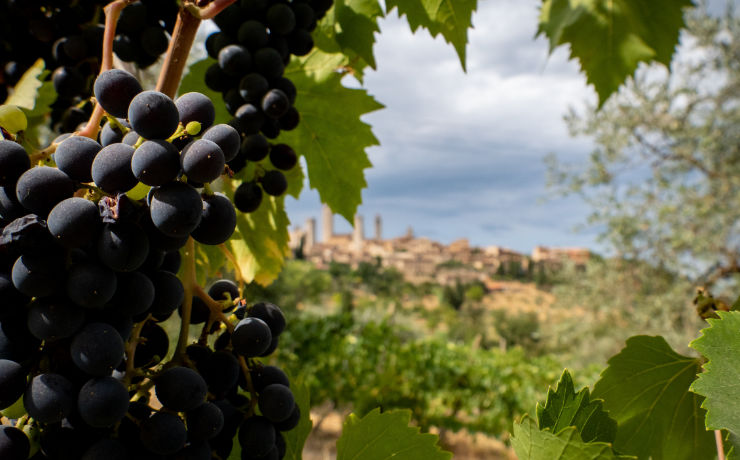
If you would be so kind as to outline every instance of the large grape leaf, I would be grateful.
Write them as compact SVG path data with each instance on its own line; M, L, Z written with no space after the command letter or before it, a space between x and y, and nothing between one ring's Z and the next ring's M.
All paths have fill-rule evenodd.
M468 42L468 29L472 27L472 15L477 7L477 0L386 0L386 10L389 14L396 7L400 15L405 15L412 31L416 32L420 27L426 28L434 38L440 33L447 43L452 44L458 54L462 67L466 70L466 46Z
M586 442L594 441L612 443L616 437L617 423L602 408L602 402L598 400L590 400L589 389L585 387L576 394L572 378L567 370L565 370L555 390L549 389L547 399L544 405L537 404L537 412L538 424L541 430L548 429L554 433L559 433L564 429L571 426L576 427L581 439Z
M609 360L609 365L595 386L591 396L605 400L603 406L618 423L618 430L614 445L618 451L643 459L690 460L710 457L714 446L714 436L704 428L704 410L700 408L702 397L690 392L689 388L700 368L699 360L677 354L662 337L636 336L628 339L624 349Z
M594 442L586 443L580 437L575 427L568 427L555 434L549 430L541 430L533 419L525 415L520 423L515 423L513 429L513 435L511 442L519 460L615 460L628 459L633 457L619 455L615 453L611 444L603 442Z
M310 398L308 386L303 381L291 379L291 390L294 396L296 403L300 409L301 413L300 419L298 425L293 429L282 434L285 440L286 448L285 460L301 460L303 448L312 428L313 424L310 417Z
M376 68L376 62L374 57L373 48L375 41L375 32L381 32L376 19L383 16L383 11L377 0L336 0L334 5L337 30L336 35L337 42L343 50L348 49L352 50L374 69Z
M378 145L378 141L372 132L370 126L360 120L362 115L384 107L364 90L348 88L341 84L342 74L335 72L337 59L315 50L306 59L294 60L286 71L286 75L293 81L298 90L296 106L301 115L301 122L295 130L281 134L281 139L293 147L297 153L305 157L310 187L318 190L322 202L328 204L332 211L341 215L352 223L357 207L361 202L361 191L366 185L364 170L371 166L365 150L369 146Z
M401 410L389 411L381 413L379 409L375 409L360 419L354 414L350 414L344 423L342 434L337 441L337 460L377 460L393 458L395 460L448 460L452 458L452 454L443 450L437 445L438 437L430 433L421 434L419 428L409 426L411 415L411 410Z
M544 0L541 10L538 33L548 36L551 51L560 45L569 44L572 58L578 59L589 83L593 85L599 97L600 106L635 71L639 63L654 61L669 65L679 38L679 32L684 26L683 9L694 4L690 0Z
M706 411L706 428L714 430L719 429L727 429L736 436L740 433L740 372L740 312L728 312L718 311L719 319L708 319L709 327L702 330L702 335L689 345L704 355L708 360L704 365L704 372L700 373L698 379L691 385L691 391L705 397L702 406Z

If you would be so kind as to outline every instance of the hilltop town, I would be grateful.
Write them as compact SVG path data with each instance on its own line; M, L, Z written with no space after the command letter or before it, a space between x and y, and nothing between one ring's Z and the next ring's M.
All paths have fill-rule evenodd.
M538 266L554 268L567 261L576 265L584 265L591 255L587 248L557 248L536 246L529 255L498 246L479 247L471 246L465 237L447 245L422 237L415 237L411 227L404 236L384 239L382 233L382 220L380 215L375 216L373 238L365 237L364 218L355 214L353 233L334 234L333 215L325 204L322 209L321 241L317 241L316 218L308 218L304 227L293 228L290 235L290 245L293 251L320 268L327 268L331 262L345 263L355 267L362 262L379 263L384 267L393 267L401 273L408 282L417 283L430 281L446 285L456 281L465 282L480 281L487 283L493 275L514 269L526 271Z

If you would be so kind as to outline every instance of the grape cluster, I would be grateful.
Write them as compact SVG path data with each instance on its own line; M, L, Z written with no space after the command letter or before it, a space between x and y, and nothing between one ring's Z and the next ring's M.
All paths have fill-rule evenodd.
M52 124L57 132L73 132L90 117L93 105L88 101L92 91L92 84L99 71L104 29L104 15L102 9L110 0L43 1L35 0L29 1L11 0L0 2L0 84L0 102L5 100L11 87L17 83L25 71L40 57L45 61L45 68L50 70L50 78L57 94L57 99L52 105ZM114 52L122 61L133 62L140 68L145 68L155 62L160 55L166 51L169 41L167 33L172 31L178 11L176 0L141 0L127 6L122 12L117 25L117 34L114 43Z
M59 130L74 130L78 124L86 120L92 107L84 102L90 95L90 83L98 71L104 27L100 23L102 8L107 2L103 0L82 0L75 2L35 1L6 1L0 2L0 63L2 70L0 77L0 102L7 97L9 88L15 85L27 69L39 58L43 58L46 68L51 71L50 78L58 94L58 98L53 105L52 120Z
M244 168L249 161L258 162L268 157L271 164L276 168L265 173L261 180L243 183L237 192L234 204L243 212L251 212L259 207L263 191L270 195L282 195L288 186L282 170L290 170L297 163L297 155L291 147L283 143L272 145L267 139L276 139L282 130L288 131L297 128L300 116L294 105L297 94L295 85L282 74L292 55L301 56L308 54L315 46L311 34L317 23L332 5L332 0L295 0L290 2L277 0L243 0L233 4L213 19L220 30L207 37L206 48L209 56L217 60L206 72L205 83L212 90L221 92L226 108L234 118L230 123L245 137L239 154L228 165L235 173Z
M174 100L157 91L145 91L132 75L119 69L103 72L94 83L95 97L111 118L98 141L68 134L57 140L53 166L33 166L23 146L11 140L0 140L0 410L10 418L21 407L41 430L39 459L169 458L210 459L214 451L226 459L238 430L244 458L281 458L286 448L280 432L294 428L300 415L285 375L278 369L260 364L256 359L274 352L286 320L277 305L259 302L248 308L234 282L220 279L203 295L185 299L185 290L178 276L181 248L190 237L204 244L222 244L233 234L237 216L230 199L204 186L225 172L225 162L240 150L240 134L230 125L214 125L215 110L210 100L200 93L187 93ZM187 302L192 304L190 323L204 323L200 341L186 350L188 358L177 365L165 363L170 341L160 324ZM0 426L0 458L12 460L28 458L28 439L17 427ZM207 347L208 336L226 329L214 342L215 352ZM146 389L153 387L160 409ZM148 186L139 199L134 189ZM234 310L233 320L224 316Z
M145 68L156 62L159 56L166 51L169 43L168 33L172 32L176 20L178 9L177 2L173 0L142 0L125 6L117 23L116 35L114 42L114 52L123 62L133 62L140 68Z

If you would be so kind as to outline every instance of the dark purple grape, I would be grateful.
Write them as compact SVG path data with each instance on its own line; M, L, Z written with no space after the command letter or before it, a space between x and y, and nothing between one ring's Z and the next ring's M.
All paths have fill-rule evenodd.
M200 194L192 187L181 182L175 182L158 187L153 193L150 206L150 213L153 224L160 231L169 237L186 237L197 227L201 220L203 206Z
M40 216L46 216L56 204L63 200L72 196L75 190L74 183L70 177L58 169L45 166L31 168L23 173L18 179L16 186L16 196L20 204L31 212Z
M126 192L134 187L139 182L131 170L131 161L135 151L133 147L122 143L116 143L103 148L97 155L94 160L92 166L92 178L96 185L104 191L113 194Z
M230 125L224 124L218 124L210 128L203 134L202 139L209 140L216 143L221 148L226 162L231 161L239 153L241 142L241 138L238 131Z
M117 278L115 273L107 267L94 263L87 262L78 264L71 267L67 276L66 285L66 292L70 300L80 306L88 308L98 308L103 306L112 299L117 287Z
M264 122L264 116L260 109L254 105L248 103L243 105L236 111L235 116L238 122L241 131L248 135L257 133L261 129Z
M297 156L294 150L286 144L275 144L270 150L270 162L277 168L283 170L291 170L297 163Z
M284 330L286 326L286 320L280 308L275 304L268 302L260 302L253 305L249 310L249 316L263 320L269 327L273 336L279 336Z
M5 186L14 184L22 174L30 168L30 159L24 148L18 143L4 139L0 141L0 186Z
M277 196L281 196L287 189L287 181L283 173L277 170L266 171L264 176L259 180L264 190L268 195Z
M149 241L144 231L136 223L120 221L115 224L106 224L97 239L97 253L100 261L108 267L118 272L127 272L135 270L143 264L149 252Z
M18 363L14 361L5 359L0 359L0 408L4 409L10 406L23 395L26 387L26 370ZM1 447L0 452L2 451Z
M268 80L263 76L258 73L251 73L246 75L240 80L239 87L239 93L242 99L246 102L254 104L259 104L265 94L270 89Z
M180 418L176 415L164 412L159 412L142 422L140 432L140 438L143 445L150 451L156 454L163 455L170 455L175 453L185 446L187 438L187 432L184 424Z
M64 172L71 178L80 182L92 182L91 168L96 155L101 151L102 147L99 143L89 138L82 136L71 136L60 143L57 147L54 154L54 159L58 168Z
M102 72L95 81L94 88L95 98L105 111L115 117L122 118L126 118L128 115L129 106L135 96L143 91L141 85L133 75L123 70L117 69L113 69ZM126 9L131 8L130 4Z
M133 129L143 137L147 139L166 139L175 132L179 123L179 114L176 104L166 95L157 91L143 91L134 97L128 108L128 117Z
M260 355L269 347L272 337L269 326L262 319L248 317L240 321L235 328L231 338L234 352L246 357L255 357Z
M83 310L65 300L57 299L53 300L43 299L39 299L32 304L28 311L28 329L37 339L47 341L70 337L74 335L81 327L85 319L85 314Z
M44 373L36 376L31 380L24 394L23 402L25 408L30 416L40 423L53 423L61 421L63 418L72 413L76 404L76 395L74 389L74 385L66 378L61 375L53 373Z
M28 458L30 451L30 442L25 433L16 427L5 425L0 425L0 458L7 460L25 460Z
M290 33L294 28L296 24L295 16L292 9L286 4L279 3L270 7L267 12L266 18L268 27L269 27L270 31L283 35Z
M48 229L52 236L64 246L68 248L73 248L80 247L86 244L97 235L101 225L101 220L98 209L96 204L83 198L72 197L62 201L55 206L48 215L47 222Z
M180 171L180 156L176 147L172 144L163 140L148 140L141 144L134 153L131 160L131 169L136 178L144 184L152 186L157 186L164 185L176 179Z
M234 77L239 77L250 71L252 67L252 59L248 50L244 46L232 44L226 46L219 51L218 58L219 65L225 74Z
M234 195L234 206L240 211L244 213L249 213L258 209L261 202L263 193L261 187L255 182L245 182L240 184Z
M195 92L190 92L182 95L175 100L176 105L179 113L180 122L186 126L190 121L195 121L201 123L201 133L208 129L213 123L215 119L215 108L212 102L208 97L201 93Z
M246 137L241 146L241 152L247 160L256 162L266 158L270 150L270 145L266 138L259 134L254 134Z
M157 398L162 404L166 408L177 411L189 411L194 409L204 403L207 391L207 385L203 378L195 371L186 367L173 367L161 373L155 380L155 391Z
M188 179L203 183L211 182L216 179L223 173L225 164L224 155L219 146L215 142L205 139L199 139L187 145L181 154L181 161L183 172L187 175Z
M92 376L102 377L110 374L112 370L118 366L124 355L124 345L122 337L114 327L105 323L90 323L83 328L73 339L70 346L70 354L75 365L84 372Z
M291 414L295 405L294 397L290 389L286 386L279 384L270 384L263 388L259 395L258 404L261 413L272 422L280 422L286 420Z
M227 241L233 233L236 227L236 213L233 205L227 197L221 194L216 194L203 197L203 212L201 221L196 229L191 232L191 236L197 241L202 244L215 245L221 244Z
M224 416L220 408L211 402L206 402L186 413L186 417L188 432L188 436L191 441L204 441L214 438L223 429L224 423Z
M129 402L129 394L125 386L119 381L111 376L88 380L81 388L78 396L77 403L79 414L86 423L93 427L107 427L112 426L121 420L128 410Z

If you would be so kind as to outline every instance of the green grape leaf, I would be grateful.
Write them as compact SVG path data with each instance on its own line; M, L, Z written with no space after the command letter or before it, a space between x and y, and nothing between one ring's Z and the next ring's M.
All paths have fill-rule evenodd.
M294 396L296 403L300 409L301 413L300 419L298 425L293 429L283 433L286 445L286 449L285 460L301 460L303 448L313 426L310 416L310 401L309 388L303 381L291 379L291 390Z
M540 429L549 429L554 433L559 433L564 429L571 426L576 427L581 439L586 442L596 441L612 443L616 437L617 423L602 408L602 402L597 400L589 400L589 388L584 388L576 394L571 374L565 369L555 391L549 388L547 399L544 405L537 404L537 416Z
M543 34L549 39L551 52L560 45L569 44L571 57L577 59L589 83L593 85L599 97L599 106L603 104L636 69L639 63L654 61L669 65L678 41L680 31L685 25L682 9L693 5L692 0L544 0L540 13L538 35Z
M639 459L674 460L706 458L715 446L713 435L704 428L704 410L700 408L702 398L688 391L700 368L699 360L677 354L662 337L636 336L628 339L625 348L609 360L607 369L602 372L600 380L595 384L592 396L604 400L603 406L618 423L618 430L614 445L616 449L627 454L636 455Z
M519 424L515 422L511 442L519 460L593 460L628 459L633 457L619 455L615 453L611 444L602 442L596 442L584 443L575 427L567 427L555 435L549 430L540 430L534 420L525 415Z
M211 58L207 58L196 62L189 66L185 75L182 79L178 92L181 95L190 92L199 92L207 96L214 104L216 115L214 124L225 123L232 118L228 112L222 98L221 94L208 88L205 84L205 75L208 68L217 61Z
M362 418L351 413L345 421L342 433L337 442L337 460L377 460L381 459L408 460L448 460L452 458L452 454L443 450L437 445L438 439L436 435L427 433L421 434L419 428L409 426L411 415L411 410L397 410L380 413L380 409L374 409Z
M740 387L738 383L738 372L740 368L740 312L730 312L718 311L719 319L708 319L709 327L703 329L700 337L691 342L690 346L706 357L708 361L704 365L704 372L700 373L697 380L691 385L691 391L705 397L702 407L706 410L706 428L711 430L725 429L736 435L740 434Z
M305 157L310 187L318 191L322 202L328 204L332 211L344 216L351 224L357 208L361 201L361 191L366 185L364 170L371 166L365 150L369 146L378 145L378 141L372 132L370 126L360 120L360 116L384 107L364 90L348 88L341 84L342 75L333 71L325 72L326 66L314 67L317 62L328 64L336 61L321 55L326 54L315 50L307 59L291 63L286 73L298 89L296 107L301 115L301 120L296 130L281 133L281 140L292 146L297 153Z
M387 14L391 12L393 8L397 8L399 15L405 15L412 31L416 32L420 27L426 28L433 37L441 34L447 43L452 44L456 51L464 71L466 67L466 46L468 42L468 29L472 28L472 14L477 8L477 0L387 0L386 5Z
M373 51L373 47L375 43L375 32L381 32L376 19L383 16L383 11L377 0L336 0L334 3L335 31L335 38L342 50L352 50L372 68L376 70L376 63Z

